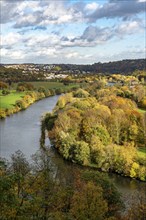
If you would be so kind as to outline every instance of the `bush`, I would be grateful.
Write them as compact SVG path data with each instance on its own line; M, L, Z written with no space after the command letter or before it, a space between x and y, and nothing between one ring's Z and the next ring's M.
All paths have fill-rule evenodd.
M0 117L1 119L6 117L6 113L5 110L0 110Z
M6 109L5 111L7 116L8 116L12 114L13 114L14 110L13 112L13 109Z
M24 109L26 109L27 105L27 103L23 100L19 100L17 101L16 101L15 105L19 107L19 108L23 110Z
M39 93L45 93L46 91L44 87L39 87L38 90Z
M0 89L7 89L8 87L8 85L4 82L0 81Z
M63 93L63 89L59 88L55 90L55 93L58 95L62 93Z
M22 92L26 90L26 88L24 86L20 85L18 85L16 90L20 92Z
M10 91L7 89L3 89L2 92L3 95L6 95L10 94Z
M55 94L55 90L53 89L49 89L51 96L54 96Z
M35 89L33 85L30 83L25 83L21 82L23 83L19 83L17 87L17 91L24 91L28 90L31 91Z

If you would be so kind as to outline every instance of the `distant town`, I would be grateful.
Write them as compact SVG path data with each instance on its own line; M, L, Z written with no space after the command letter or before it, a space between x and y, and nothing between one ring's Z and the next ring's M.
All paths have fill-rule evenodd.
M59 67L55 65L41 64L8 64L3 66L6 68L11 68L19 70L22 70L22 74L27 76L27 75L31 74L34 75L38 75L38 80L40 79L39 75L41 72L41 76L47 80L51 79L62 78L66 78L67 76L68 71L61 71Z
M77 77L81 76L90 75L108 75L115 74L130 75L134 73L135 72L140 71L140 74L144 75L144 80L146 78L145 74L142 73L146 71L146 59L135 59L131 60L127 60L117 61L105 63L100 63L100 62L88 65L64 64L36 64L32 63L14 64L1 64L0 67L0 80L3 81L12 81L16 82L21 81L48 81L52 80L63 79L62 80L69 76Z

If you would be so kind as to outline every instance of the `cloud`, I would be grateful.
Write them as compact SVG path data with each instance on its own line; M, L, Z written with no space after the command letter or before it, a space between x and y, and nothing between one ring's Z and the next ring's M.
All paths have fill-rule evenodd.
M144 49L135 49L125 50L123 49L122 51L118 53L110 54L110 60L113 61L117 60L130 59L143 59L145 56L146 50ZM108 61L109 61L109 57L108 55L106 59L106 56L104 59Z
M83 31L79 36L77 35L72 36L68 33L67 32L64 36L61 32L59 34L55 32L48 33L38 32L34 32L32 31L36 28L31 28L28 33L17 33L11 32L2 36L1 46L6 49L23 48L29 52L34 51L38 53L36 54L42 54L43 56L46 52L47 57L49 53L53 55L54 56L56 56L56 51L58 50L62 50L61 53L66 48L78 48L91 47L95 47L98 45L104 45L108 42L116 38L119 39L124 38L128 35L131 35L139 32L144 30L143 26L142 21L137 19L138 20L132 21L122 22L116 26L102 27L90 25L86 27ZM37 26L36 25L37 29L42 29L42 27ZM46 51L45 48L49 48Z
M51 24L56 24L58 25L68 23L76 22L80 22L82 19L83 15L81 11L77 10L76 11L75 3L72 7L65 5L66 1L46 1L43 5L41 1L30 1L32 2L26 1L26 2L25 7L24 5L20 3L20 5L15 4L15 7L13 4L14 9L19 9L19 12L17 16L17 19L14 19L15 23L13 27L15 28L32 27L36 25L37 26L47 26ZM21 17L21 13L19 13L23 11L23 15ZM14 17L15 18L14 14L12 13Z
M8 33L8 34L4 36L3 34L1 37L1 46L4 47L8 48L9 46L9 48L12 47L17 44L22 40L22 36L18 33L15 33L12 32Z
M42 62L48 58L50 60L61 60L63 63L65 59L72 62L85 61L91 61L95 59L96 54L95 50L102 49L103 44L105 46L103 50L105 50L106 46L110 48L110 43L114 44L114 40L118 41L122 39L121 43L128 45L127 41L122 40L126 38L129 42L130 47L140 36L141 44L144 42L142 35L144 32L144 21L142 21L142 17L139 13L144 12L146 0L127 0L122 1L118 0L96 1L74 1L62 0L58 1L52 0L48 1L38 0L3 0L0 2L1 8L2 35L1 44L3 57L8 60L35 60L35 57ZM99 57L102 61L106 56L104 55ZM135 56L139 56L138 52L135 52ZM113 20L106 21L110 18ZM90 51L91 54L85 53ZM130 42L130 38L134 39ZM122 57L123 55L118 55Z
M133 34L142 32L143 34L145 29L143 21L140 19L136 19L132 21L123 21L119 24L107 27L101 27L90 25L85 28L82 35L74 37L63 36L60 40L61 40L60 45L63 47L93 47L95 46L104 44L110 40L114 39L115 38L124 38L128 35L132 35Z
M35 56L47 56L56 57L57 56L57 52L55 48L44 48L41 50L37 50L39 51L35 52Z
M51 24L57 25L70 23L79 23L86 22L93 23L102 18L111 18L120 17L126 19L136 15L137 14L145 11L145 0L120 1L116 0L111 0L107 3L99 4L96 2L84 3L86 2L72 2L72 4L67 3L67 1L31 1L27 0L21 1L16 0L10 1L3 0L0 4L1 4L1 23L14 22L13 28L33 27L38 26L47 26Z
M92 2L90 3L85 5L85 10L93 12L91 11L93 11L100 7L98 3L94 2Z
M54 34L49 34L47 35L41 34L37 35L33 34L29 36L24 38L24 43L26 47L32 47L32 49L35 47L42 49L42 48L51 47L55 47L60 44L60 40L59 36L58 36Z
M67 58L75 58L79 57L79 56L78 52L72 52L68 53L64 56Z
M138 0L138 2L146 2L146 0Z
M135 33L138 32L139 32L144 30L144 26L141 20L136 20L138 21L134 20L136 21L126 22L125 22L119 25L116 29L115 34L119 35L120 36L130 35Z
M101 45L101 44L105 43L113 37L114 37L115 29L107 27L103 28L95 26L89 25L83 32L83 34L79 36L75 37L62 36L60 44L63 47L93 47L97 45Z
M47 28L42 26L37 26L32 29L30 30L47 30Z
M24 27L35 26L40 23L40 20L42 20L41 15L39 12L34 12L36 13L26 15L22 17L17 21L13 27L16 28L20 28Z
M1 55L3 59L6 58L11 60L12 59L16 60L20 60L24 59L26 55L24 51L20 50L11 50L3 48L1 50Z
M17 12L16 8L17 3L14 2L12 5L10 2L4 1L0 1L0 5L1 15L0 23L3 24L10 22L18 16L18 10Z
M1 16L0 23L3 24L11 22L18 22L19 24L19 20L24 19L22 18L30 14L31 15L33 16L33 12L35 17L35 12L40 12L44 9L39 5L41 3L38 1L28 1L12 0L3 0L1 1L0 2ZM16 26L17 28L17 25Z
M135 15L141 12L145 12L145 2L143 1L134 0L130 1L122 1L112 0L107 3L106 3L101 7L98 8L91 14L86 15L86 17L88 20L88 22L95 22L99 19L104 18L113 18L117 17L125 19Z
M97 42L101 42L109 40L113 35L110 28L106 27L105 28L101 28L93 26L91 26L91 25L87 27L83 33L83 36L82 34L81 39L82 39L86 40L85 39L89 42L91 42L97 40L99 41Z

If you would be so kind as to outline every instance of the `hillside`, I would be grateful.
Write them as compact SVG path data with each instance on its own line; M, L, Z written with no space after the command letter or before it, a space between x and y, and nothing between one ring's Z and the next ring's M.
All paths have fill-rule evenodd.
M20 81L41 81L59 78L64 78L68 75L91 74L119 74L130 75L134 73L132 72L139 71L146 71L146 59L137 59L135 60L127 60L117 61L105 63L95 63L91 65L87 65L65 64L16 64L12 64L0 65L0 81L7 81L5 82L11 81L15 82Z
M87 72L102 73L112 74L113 73L130 74L135 71L138 70L142 70L140 71L146 70L146 59L137 59L133 60L127 60L117 61L105 63L100 63L102 62L95 63L91 65L79 65L67 64L63 64L59 65L62 69L63 70L72 70L76 71L78 70Z

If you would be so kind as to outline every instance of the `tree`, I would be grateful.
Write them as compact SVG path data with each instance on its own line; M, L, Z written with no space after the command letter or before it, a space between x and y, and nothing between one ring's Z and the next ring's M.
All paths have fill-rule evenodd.
M18 202L17 197L15 193L15 181L14 174L12 173L8 173L7 170L7 166L5 162L1 162L0 167L0 206L1 204L0 211L0 219L15 219L16 211L16 207L17 207L19 203Z
M90 94L86 91L80 88L81 89L79 89L73 93L74 97L83 98L87 98L89 95Z
M111 118L110 116L108 123L109 121L108 129L114 143L119 144L123 143L122 142L122 138L124 129L127 124L126 115L125 117L125 112L121 109L114 109L112 112Z
M70 212L74 219L79 220L100 220L104 220L106 215L107 210L108 212L108 207L106 202L103 198L102 189L101 187L97 186L92 182L88 182L87 184L82 184L79 189L80 190L75 191L71 201L71 208Z
M13 153L11 157L12 163L10 168L15 175L17 180L17 188L18 196L20 196L20 192L21 194L23 190L22 187L23 183L26 176L29 173L30 169L29 164L24 155L20 150L16 151L14 155Z
M44 87L39 87L38 90L39 93L45 93L45 91L46 91Z
M0 89L8 89L8 87L7 83L0 81Z
M74 159L77 163L85 165L88 165L90 158L90 149L88 143L87 143L83 141L77 141L75 144L73 151L74 153L73 161Z

